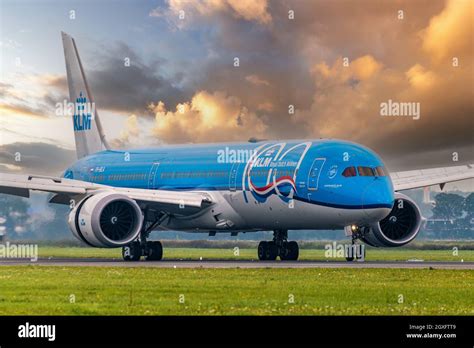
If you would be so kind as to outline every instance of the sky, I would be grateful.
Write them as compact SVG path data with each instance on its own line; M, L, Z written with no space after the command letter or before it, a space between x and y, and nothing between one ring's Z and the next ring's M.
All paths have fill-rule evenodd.
M75 160L71 119L55 115L55 104L68 99L64 59L60 32L65 31L75 38L92 92L109 140L115 148L145 147L171 143L195 143L229 141L246 141L250 138L270 139L337 138L358 142L371 148L380 154L391 171L474 163L474 77L473 2L469 0L368 0L356 1L224 0L192 1L178 0L156 1L47 1L3 0L0 4L0 171L38 173L56 175ZM403 116L381 116L381 103L416 103L420 109L419 119ZM451 187L473 191L473 180ZM21 153L21 161L15 161L15 153ZM130 66L123 64L128 57Z

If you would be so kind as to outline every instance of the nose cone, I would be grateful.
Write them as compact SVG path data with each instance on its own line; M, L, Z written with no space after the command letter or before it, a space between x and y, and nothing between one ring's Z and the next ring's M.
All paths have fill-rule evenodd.
M377 177L366 186L362 195L362 205L368 222L376 222L381 220L389 214L394 204L394 193L393 188L389 180L385 178Z

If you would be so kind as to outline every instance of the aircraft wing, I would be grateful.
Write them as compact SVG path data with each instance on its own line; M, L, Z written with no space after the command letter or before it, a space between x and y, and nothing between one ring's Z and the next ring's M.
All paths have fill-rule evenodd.
M204 203L212 203L212 198L204 192L181 192L177 191L140 189L115 187L76 180L56 177L35 175L21 175L0 173L0 193L9 194L28 198L31 190L48 192L57 194L50 202L56 203L69 204L69 200L76 196L83 196L100 191L110 191L123 194L137 201L166 207L167 206L174 209L186 207L201 208Z
M474 178L474 167L473 163L468 165L447 167L438 168L404 171L391 173L391 178L394 186L394 190L397 191L419 188L436 185L440 185L441 189L443 188L446 183Z

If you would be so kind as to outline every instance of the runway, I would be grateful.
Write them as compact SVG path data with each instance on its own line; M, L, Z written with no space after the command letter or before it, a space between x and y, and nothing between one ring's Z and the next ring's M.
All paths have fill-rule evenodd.
M72 267L82 266L91 267L121 267L172 268L195 268L220 269L243 268L253 269L262 268L378 268L401 269L451 269L474 270L474 262L427 261L357 261L353 262L337 261L269 261L247 260L177 260L167 259L159 261L147 261L127 262L120 259L90 258L41 258L36 261L31 261L27 259L4 259L0 260L0 266L11 266L26 265Z

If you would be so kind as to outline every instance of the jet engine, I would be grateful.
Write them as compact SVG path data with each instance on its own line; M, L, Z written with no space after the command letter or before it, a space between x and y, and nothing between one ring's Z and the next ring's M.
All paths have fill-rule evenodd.
M70 212L68 222L71 230L75 237L91 246L106 248L120 247L128 244L137 238L140 232L143 221L143 216L141 210L135 201L124 195L111 192L101 192L87 197L78 203Z
M372 246L379 247L395 247L402 246L412 241L418 234L422 224L423 219L419 208L413 200L405 195L396 192L394 205L389 215L380 221L370 226L362 228L361 239L366 243Z

